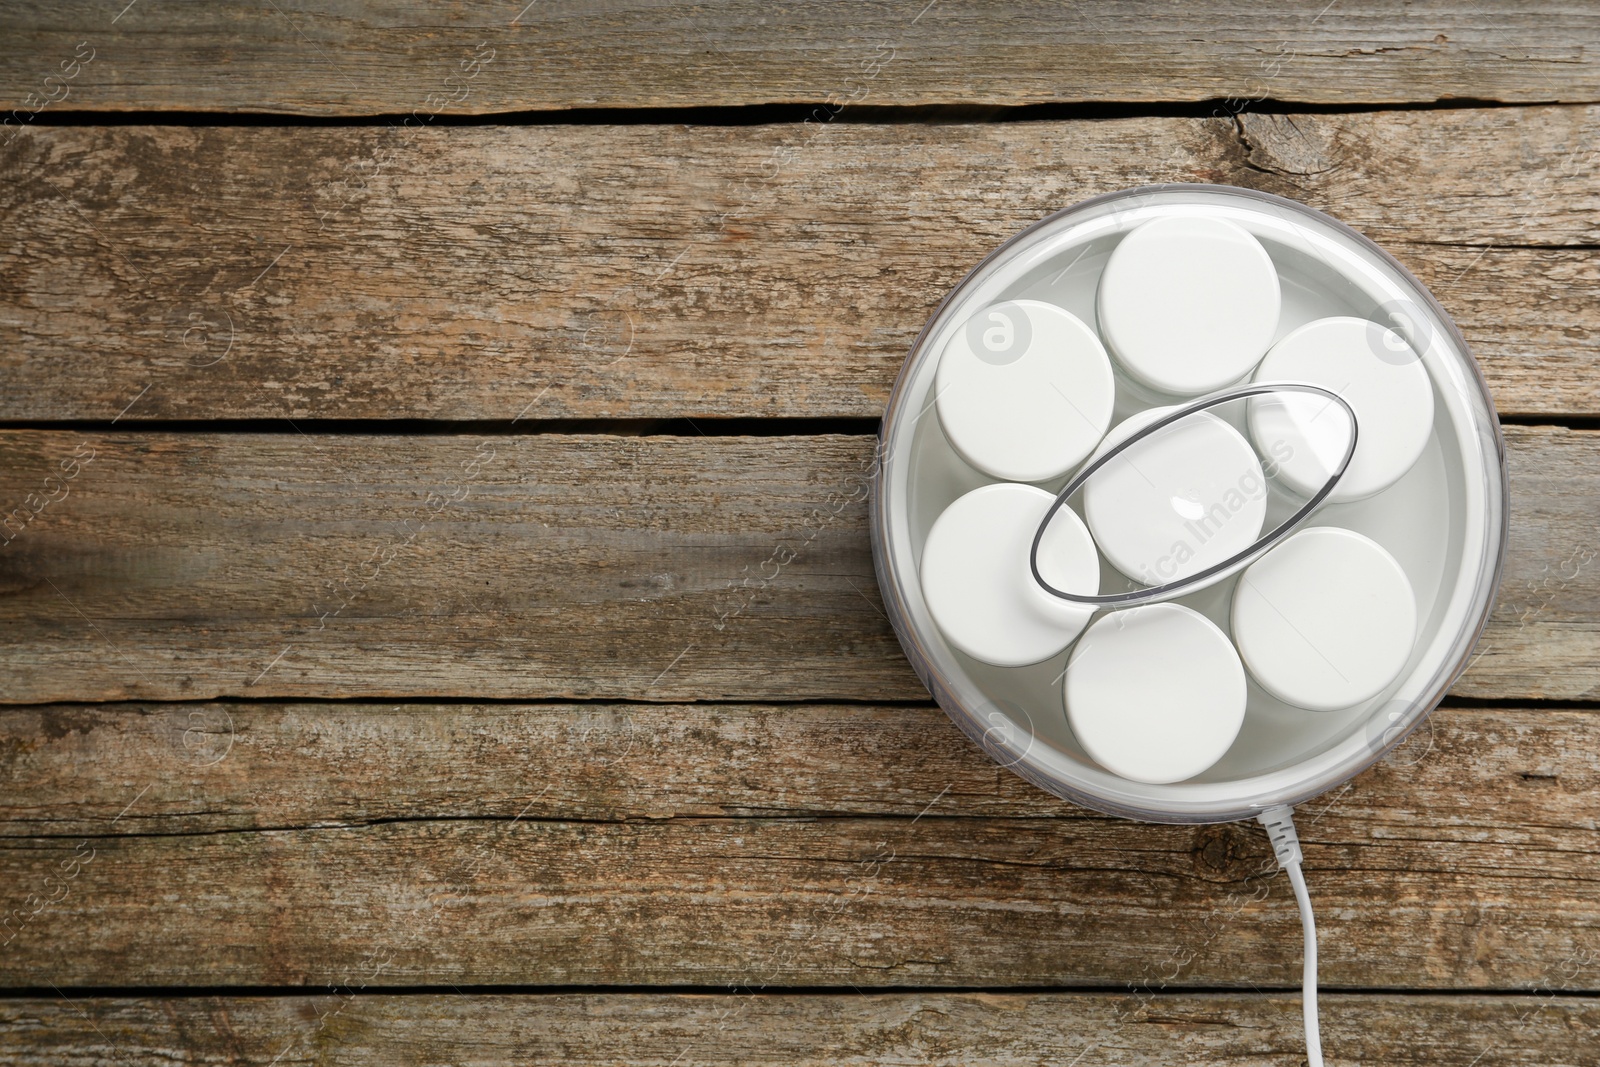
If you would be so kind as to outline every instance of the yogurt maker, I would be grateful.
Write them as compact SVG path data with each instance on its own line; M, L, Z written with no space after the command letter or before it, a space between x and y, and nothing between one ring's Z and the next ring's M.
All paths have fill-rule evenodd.
M1464 667L1488 616L1501 570L1507 534L1507 480L1503 443L1487 388L1456 326L1420 282L1369 239L1321 212L1276 196L1227 186L1168 184L1103 195L1049 216L1010 239L980 263L941 303L911 349L886 407L869 499L874 564L890 620L915 671L950 718L995 759L1043 789L1099 811L1149 821L1200 823L1238 820L1308 799L1350 779L1398 744L1435 706ZM1349 703L1290 661L1244 675L1242 713L1235 736L1205 769L1177 781L1137 781L1108 767L1073 726L1066 705L1076 638L996 656L965 638L962 627L996 634L952 606L941 628L924 568L934 527L962 498L984 487L991 497L1053 498L1092 450L1105 448L1126 425L1182 405L1218 383L1247 385L1275 360L1285 368L1269 380L1302 380L1306 364L1278 356L1300 336L1348 334L1360 345L1363 325L1372 337L1363 358L1384 373L1408 363L1421 396L1382 410L1387 384L1355 412L1362 443L1374 457L1410 459L1397 479L1380 491L1344 479L1297 532L1347 530L1349 544L1371 543L1396 564L1415 601L1413 630L1382 689ZM1223 223L1249 235L1262 256L1208 263L1207 291L1187 294L1161 271L1185 252L1169 242L1130 256L1130 235ZM1235 573L1168 601L1205 620L1249 657L1250 628L1270 643L1273 631L1239 604L1270 584ZM1138 682L1176 670L1160 643L1127 649L1128 715L1161 712L1178 723L1206 701L1202 679L1171 678L1170 700L1152 701ZM1107 468L1060 511L1067 518L1124 508L1122 541L1182 517L1157 515L1163 500L1131 500ZM1322 480L1305 465L1282 464L1260 495L1261 520L1243 528L1268 534L1301 509ZM1273 472L1259 427L1289 400L1258 397L1211 408L1214 436L1252 444ZM1157 586L1173 565L1156 554L1142 577L1100 536L1093 549L1102 593ZM1034 351L1047 342L1065 357L1028 377L972 356L975 346L1016 341L1017 323ZM968 544L946 583L979 589L984 568L1016 568L1016 550ZM1208 358L1205 312L1236 313L1241 301L1249 305L1232 327L1243 351L1189 374ZM1333 641L1350 628L1380 627L1392 613L1355 606L1319 623ZM1145 323L1164 318L1147 365L1171 351L1166 367L1130 366ZM1269 602L1320 581L1311 571L1280 567ZM1012 392L985 390L988 374L1012 374ZM1109 366L1071 360L1098 344ZM1204 456L1202 434L1170 452ZM1351 430L1329 416L1336 454ZM1032 440L1007 451L1005 434ZM1018 613L997 610L996 626ZM1148 470L1121 479L1137 486ZM1275 303L1259 294L1275 283ZM1092 532L1115 531L1109 518Z

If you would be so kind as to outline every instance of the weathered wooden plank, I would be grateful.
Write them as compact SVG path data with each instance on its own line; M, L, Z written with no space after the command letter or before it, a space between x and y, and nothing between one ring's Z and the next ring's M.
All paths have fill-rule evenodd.
M863 528L870 438L632 438L608 436L418 437L207 435L92 435L20 430L5 438L4 501L59 494L0 554L0 619L35 621L0 638L7 700L21 703L44 691L147 696L347 696L374 689L384 695L556 696L708 699L756 690L775 696L872 693L925 699L880 611ZM761 565L783 543L806 556L780 571L797 599L761 589ZM43 482L80 448L93 458L71 481Z
M511 419L516 417L877 416L913 338L940 297L993 246L1034 219L1093 194L1154 181L1213 181L1257 187L1322 206L1383 242L1432 286L1466 331L1505 413L1600 414L1600 183L1600 107L1351 114L919 126L541 127L406 130L117 127L30 129L0 152L0 214L8 220L0 260L0 419L372 418Z
M1295 983L1300 949L1295 907L1258 827L1140 826L1079 811L1027 790L926 709L521 709L260 708L189 705L130 716L125 709L38 709L4 715L6 799L0 814L0 865L6 890L0 985L356 984L383 986L454 983L1036 986L1136 982L1260 987ZM1588 712L1445 709L1431 728L1346 789L1306 806L1301 830L1320 919L1323 978L1334 987L1600 989L1600 884L1591 862L1600 829L1588 800L1600 779L1600 720Z
M441 8L410 0L363 5L291 2L238 11L200 5L68 3L8 4L2 32L10 44L0 71L0 96L26 116L42 104L81 109L261 111L300 114L487 112L546 108L735 105L789 101L882 104L1021 104L1047 102L1283 99L1339 103L1408 102L1453 98L1535 101L1600 99L1600 22L1591 8L1571 0L1489 1L1466 8L1437 1L1408 6L1403 15L1375 0L1265 8L1238 1L1175 7L1147 0L1064 8L1048 3L908 0L836 6L814 0L777 9L759 2L578 4L460 2ZM73 68L60 65L75 56L94 58Z
M1073 1062L1118 1065L1182 1062L1216 1067L1292 1067L1305 1061L1297 1000L1284 995L1161 995L925 993L862 995L626 995L622 994L373 996L351 998L344 989L328 995L278 998L228 997L34 999L0 1002L0 1063L85 1067L136 1062L389 1065L461 1061L492 1067L515 1064L740 1065L988 1065L1014 1067ZM1473 1062L1569 1067L1591 1063L1600 1010L1592 999L1552 996L1370 996L1324 995L1323 1041L1331 1062L1389 1067L1466 1067Z
M568 435L401 437L8 431L0 435L0 495L12 525L0 558L0 691L5 702L240 697L381 697L703 699L926 699L881 611L865 528L865 480L875 441L864 437L683 438ZM1478 659L1454 692L1475 697L1585 699L1600 690L1599 593L1593 519L1600 496L1600 434L1510 427L1514 528L1503 594Z
M364 824L413 818L503 820L869 816L1099 819L1076 806L1054 798L993 763L933 706L543 704L539 705L433 705L180 703L145 705L70 705L0 709L0 837L194 833ZM1600 786L1600 717L1588 711L1445 708L1391 757L1343 791L1318 832L1339 840L1381 823L1402 834L1406 813L1420 812L1418 834L1491 836L1551 849L1550 825L1594 830L1600 823L1578 800ZM1119 823L1131 847L1151 831Z
M1135 849L1124 830L1079 821L927 818L920 820L675 820L615 823L406 821L367 826L168 836L4 839L4 865L18 894L0 980L8 986L339 984L358 972L369 985L762 983L781 986L1088 985L1164 979L1204 986L1290 986L1298 980L1300 939L1294 904L1255 830L1214 830L1208 848L1196 846L1197 830L1151 830ZM1600 950L1600 892L1593 875L1594 831L1566 831L1552 850L1462 839L1373 843L1308 851L1327 983L1347 987L1494 989L1537 982L1554 961Z

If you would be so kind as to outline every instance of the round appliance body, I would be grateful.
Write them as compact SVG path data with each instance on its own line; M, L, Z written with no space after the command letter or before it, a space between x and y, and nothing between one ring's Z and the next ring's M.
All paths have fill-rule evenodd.
M1423 721L1462 671L1489 615L1504 558L1508 518L1505 451L1488 389L1458 329L1424 286L1370 239L1319 211L1269 194L1222 186L1171 183L1100 196L1051 215L1008 240L974 269L941 303L911 349L890 397L881 427L869 496L872 554L888 614L912 667L947 714L996 761L1050 792L1106 813L1157 822L1200 823L1249 819L1274 806L1297 804L1342 783L1383 757ZM944 348L975 314L999 302L1035 300L1059 306L1097 329L1097 292L1102 272L1121 239L1141 224L1172 216L1222 220L1241 226L1266 248L1281 282L1281 307L1273 343L1315 320L1344 316L1366 319L1403 337L1406 343L1374 350L1374 359L1420 359L1433 389L1430 433L1420 458L1393 487L1363 499L1325 505L1312 521L1353 530L1382 546L1404 569L1417 599L1417 635L1405 667L1385 690L1353 707L1319 712L1285 703L1251 679L1243 726L1222 759L1193 779L1149 785L1117 776L1094 762L1073 734L1062 702L1063 679L1072 648L1027 666L996 666L970 657L947 642L930 614L918 578L923 546L934 522L952 501L998 479L975 468L947 440L936 412L936 372ZM1141 411L1181 401L1116 366L1114 425ZM1230 633L1236 577L1175 600ZM1268 530L1298 505L1292 494L1275 488L1269 501ZM1069 478L1032 483L1054 495ZM1107 586L1126 579L1102 559ZM1226 278L1218 278L1217 300L1228 300ZM1248 436L1242 404L1234 422Z

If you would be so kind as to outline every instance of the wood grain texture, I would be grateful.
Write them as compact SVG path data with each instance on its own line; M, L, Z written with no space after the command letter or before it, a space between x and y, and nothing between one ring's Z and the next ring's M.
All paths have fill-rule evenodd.
M366 824L395 820L584 820L931 815L994 818L1106 820L1037 789L993 762L934 706L543 704L539 705L178 703L0 708L0 837L206 833ZM1359 827L1400 826L1406 809L1420 811L1418 835L1505 835L1542 849L1555 848L1552 827L1593 831L1600 823L1581 809L1580 798L1600 786L1600 716L1588 711L1445 707L1389 758L1336 797L1308 805L1321 827L1312 841L1353 838ZM1132 844L1153 830L1112 822Z
M0 694L12 704L67 700L315 697L926 700L881 610L865 526L865 488L873 437L362 436L8 431L0 435L0 491L12 538L0 550ZM1509 427L1513 526L1502 596L1474 664L1453 691L1470 697L1587 699L1600 690L1595 515L1600 503L1600 433Z
M1176 6L1145 0L1067 7L1047 3L903 0L837 6L812 0L776 8L753 0L712 4L459 2L443 7L414 0L364 4L292 1L235 11L199 4L111 5L71 0L9 4L1 30L10 44L0 71L0 99L31 108L26 93L76 109L252 111L324 115L451 111L469 113L583 107L696 106L828 101L876 105L1281 99L1341 103L1392 103L1457 98L1523 101L1600 100L1600 23L1591 7L1569 0L1454 5L1438 1L1409 5L1402 16L1376 0L1263 7L1238 1ZM84 40L96 56L76 77L53 85L42 82ZM461 63L486 48L493 60L465 81Z
M1297 912L1257 826L1140 826L1087 813L1036 792L991 763L932 708L459 708L184 706L17 709L0 716L6 797L0 811L4 985L357 985L471 984L738 984L756 986L1294 985L1300 963ZM1319 916L1323 981L1333 987L1600 989L1600 884L1591 862L1600 829L1588 800L1600 784L1600 719L1581 711L1452 708L1350 787L1305 806L1300 826Z
M1301 1063L1298 921L1256 827L1142 827L1082 812L997 769L925 700L880 612L859 499L870 443L862 438L236 434L0 431L0 694L0 866L0 989L0 1063L778 1063ZM824 4L274 3L266 7L25 1L1 11L0 286L0 420L307 419L534 420L876 416L911 338L941 295L993 245L1046 212L1115 187L1174 179L1244 184L1328 208L1396 252L1455 313L1509 415L1599 416L1600 170L1600 12L1572 1L1391 7L1362 0L1266 12L1253 5ZM1307 809L1301 823L1321 925L1325 985L1454 993L1324 997L1327 1045L1338 1062L1590 1064L1600 1041L1600 819L1600 722L1590 710L1511 707L1518 698L1594 699L1600 692L1600 587L1595 578L1600 433L1513 429L1514 541L1496 617L1458 693L1507 705L1447 708L1387 761ZM824 102L805 123L742 127L446 126L453 115ZM55 115L142 111L369 116L366 127L50 126ZM1007 105L1218 101L1209 117L977 123ZM381 995L382 986L718 986L754 994ZM1291 115L1232 114L1262 99L1357 105L1461 99L1570 106ZM310 996L40 998L48 987L302 987ZM323 697L590 700L580 704L285 703ZM869 126L903 104L956 124ZM783 986L884 991L853 996L763 994Z
M0 418L42 420L281 418L474 419L707 416L878 416L911 342L942 295L994 246L1030 222L1091 195L1155 181L1210 181L1255 187L1323 207L1391 249L1437 293L1472 343L1503 413L1600 415L1600 156L1600 108L1560 108L949 125L567 126L401 130L360 128L30 128L1 152Z
M1220 1067L1295 1067L1305 1061L1297 1000L1288 996L921 993L848 996L745 995L367 996L349 1001L342 990L322 996L274 998L226 997L150 999L57 998L0 1002L0 1063L81 1066L173 1061L191 1064L384 1065L466 1062L489 1067L518 1064L759 1065L864 1065L1037 1067L1040 1063L1083 1063L1116 1067L1181 1062ZM1399 1067L1469 1067L1471 1063L1564 1067L1592 1064L1600 1013L1593 1000L1561 997L1333 996L1324 996L1324 1043L1333 1063Z

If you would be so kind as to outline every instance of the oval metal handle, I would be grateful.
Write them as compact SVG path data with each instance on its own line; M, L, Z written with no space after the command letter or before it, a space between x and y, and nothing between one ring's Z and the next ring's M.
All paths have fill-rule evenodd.
M1222 580L1245 568L1296 531L1324 502L1345 473L1355 450L1359 428L1354 410L1341 396L1329 389L1308 383L1286 381L1258 383L1208 394L1142 428L1078 472L1059 493L1034 534L1028 560L1033 578L1046 592L1071 603L1093 607L1129 607L1169 600ZM1346 450L1332 475L1306 503L1279 526L1234 556L1188 577L1159 586L1117 594L1093 595L1073 594L1050 585L1040 573L1037 557L1042 538L1057 513L1091 476L1123 451L1159 430L1190 415L1230 401L1276 392L1299 392L1322 395L1341 405L1350 421L1350 437Z

